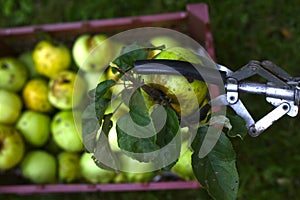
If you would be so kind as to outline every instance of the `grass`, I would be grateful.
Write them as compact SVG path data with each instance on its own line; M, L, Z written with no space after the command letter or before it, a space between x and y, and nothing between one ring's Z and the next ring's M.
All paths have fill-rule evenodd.
M144 1L123 0L115 1L84 1L66 0L62 6L58 0L26 0L22 1L14 0L0 0L0 27L24 26L25 25L108 18L148 14L184 10L187 3L204 2L209 5L211 26L214 37L215 50L218 63L223 64L234 70L246 64L251 60L262 60L267 59L272 61L294 76L300 75L300 58L299 54L300 38L300 19L298 1L288 1L280 0L276 1L244 0L221 1L205 0L183 0L177 1L165 0L147 1L147 7ZM300 196L299 192L300 182L300 152L299 148L300 138L299 132L300 128L299 117L293 118L286 116L274 125L258 138L247 137L244 141L235 141L235 147L238 153L238 164L241 182L240 186L239 199L295 199ZM258 114L267 103L263 100L258 102L256 97L250 97L254 115ZM152 193L151 199L160 199L160 193ZM198 192L196 192L193 198L197 200Z

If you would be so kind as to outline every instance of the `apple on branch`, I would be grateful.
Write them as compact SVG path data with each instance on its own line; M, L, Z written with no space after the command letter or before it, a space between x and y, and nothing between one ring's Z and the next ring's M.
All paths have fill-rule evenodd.
M186 117L192 115L200 106L207 97L207 93L208 91L206 83L198 80L192 79L187 79L186 77L179 75L152 74L150 75L142 75L142 79L145 84L160 91L167 97L167 101L170 105L176 112L180 117ZM186 61L193 63L201 63L201 60L191 50L181 47L173 47L162 51L152 59L168 59ZM156 103L161 103L156 100L162 98L152 96L143 91L143 93L147 106L150 107Z

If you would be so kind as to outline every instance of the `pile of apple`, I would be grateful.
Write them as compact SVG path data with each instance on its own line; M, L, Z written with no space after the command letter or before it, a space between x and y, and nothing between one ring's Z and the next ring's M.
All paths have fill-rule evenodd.
M36 184L84 182L96 183L149 181L149 174L145 174L148 178L135 178L125 178L124 174L111 171L100 168L96 165L90 154L86 152L82 143L80 121L80 111L76 112L76 107L81 105L90 89L99 81L98 77L93 78L93 72L98 71L109 59L105 53L100 54L88 63L84 63L89 54L94 53L93 49L108 37L99 34L94 36L82 35L75 40L72 48L67 48L64 44L46 40L40 41L29 51L15 57L0 57L0 171L19 170L24 178ZM180 159L178 163L174 168L187 179L193 179L190 164L190 151L184 158ZM77 73L79 69L85 73ZM152 179L154 174L150 174ZM187 170L191 173L186 174Z
M84 147L82 143L80 128L75 120L76 116L80 117L80 112L76 113L75 107L80 105L88 90L88 81L82 76L76 73L91 49L83 49L88 46L92 48L107 38L103 35L99 35L90 41L97 42L92 45L83 44L90 39L90 35L82 35L74 42L73 49L67 48L63 43L57 44L51 41L39 41L31 50L16 57L0 57L0 171L14 170L19 169L23 177L34 183L40 184L62 182L68 183L73 182L86 181L94 183L100 183L111 182L116 175L114 172L104 170L96 166L90 155L84 151ZM93 70L85 69L87 73ZM77 85L75 90L75 80Z

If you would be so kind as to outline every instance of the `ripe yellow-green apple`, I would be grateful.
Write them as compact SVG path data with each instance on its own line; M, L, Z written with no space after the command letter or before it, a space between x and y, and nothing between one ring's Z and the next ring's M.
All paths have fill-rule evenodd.
M34 183L41 184L45 184L54 183L56 182L57 168L57 164L55 156L51 154L44 150L39 149L37 150L32 150L26 153L21 163L20 167L22 175Z
M18 58L10 57L2 57L4 58L0 58L0 89L3 89L11 91L16 92L20 91L23 87L28 77L28 73L27 69L24 64L17 59Z
M175 172L177 175L186 180L196 180L194 174L192 167L191 161L191 157L193 153L190 149L185 150L187 151L182 152L182 153L179 158L175 165L172 167L171 171Z
M106 35L102 34L88 35L90 34L84 34L77 37L72 48L72 53L74 60L76 64L81 70L89 72L98 72L104 70L107 66L111 60L112 53L114 50L112 45L111 47L111 44Z
M150 39L150 43L154 45L155 46L160 46L164 45L166 47L164 48L168 48L179 47L180 46L180 42L178 41L173 37L166 35L159 35L157 36L156 36Z
M22 93L23 101L25 105L26 108L32 110L39 112L46 113L52 113L55 109L51 104L48 98L49 89L47 80L43 78L33 78L28 81L24 87Z
M156 36L150 39L150 43L156 47L158 47L163 45L166 47L164 48L169 48L176 47L180 46L180 42L179 42L173 37L165 35L158 35L160 36ZM151 51L148 58L150 59L154 57L156 55L162 51L160 50L155 50Z
M109 81L111 79L117 81L118 81L120 77L120 73L116 71L113 70L114 67L118 68L117 67L119 66L115 65L117 64L111 63L109 67L107 68L106 73L106 77Z
M77 117L80 118L80 113L74 113L70 110L63 110L55 114L52 120L51 125L51 132L54 140L58 146L64 150L72 152L79 152L83 150L82 136L80 120L75 120Z
M32 53L34 52L31 51L27 51L22 53L18 56L18 60L19 60L26 66L28 73L29 78L34 78L40 76L37 72L34 64L33 57Z
M82 77L74 72L69 70L65 70L67 71L62 71L60 72L53 78L49 81L49 87L48 98L51 104L55 107L62 110L71 109L76 107L81 103L82 99L86 93L87 89L86 83Z
M193 152L191 149L191 143L193 140L193 135L188 127L185 127L181 128L181 142L182 140L180 155L176 163L172 168L171 171L172 171L176 174L182 178L186 180L196 180L194 174L192 167L191 161L191 157L193 153Z
M52 78L56 76L59 71L65 70L69 68L71 64L71 53L69 49L64 45L63 44L59 44L57 45L51 42L45 40L41 40L43 41L38 42L34 48L33 53L33 59L35 67L37 72L42 75L47 77Z
M207 94L207 87L206 83L198 80L192 79L187 79L186 77L179 75L150 74L152 75L143 75L141 77L145 84L162 92L167 98L167 100L178 115L184 117L188 116L192 114L199 108L202 103L206 98ZM193 63L201 63L202 61L190 50L185 48L179 47L174 47L162 51L153 58L156 59L168 59L186 61ZM157 97L151 96L143 92L147 105L150 106L154 103L161 103L159 102L155 102Z
M110 105L113 106L108 109L111 111L107 113L113 112L114 113L111 119L113 123L113 124L109 132L108 138L109 144L110 142L110 147L113 151L118 152L122 151L121 150L118 145L117 134L116 130L117 120L123 115L129 112L129 108L123 103L117 109L118 104L114 104Z
M0 123L7 124L14 124L17 120L21 113L22 107L23 109L23 104L21 99L16 93L12 92L2 89L0 89Z
M126 178L126 176L124 172L118 172L113 180L114 183L124 183L128 182Z
M115 152L120 152L121 150L118 145L117 134L116 129L116 125L114 122L113 125L110 131L108 136L108 140L110 145L111 150Z
M22 137L20 133L12 126L0 124L0 171L3 170L7 170L12 168L19 164L21 160L23 157L25 150L25 145Z
M121 166L120 168L125 177L126 181L132 183L137 182L141 183L141 182L145 183L146 182L150 182L151 180L156 174L154 170L154 165L151 163L140 162L124 154L122 154L118 157L121 164Z
M102 73L88 72L84 72L83 77L85 81L87 84L87 91L89 91L95 88L98 84L99 83L105 80L106 80L106 75L105 73L101 74ZM77 86L77 83L76 84Z
M50 116L36 111L30 110L25 110L21 115L16 124L16 128L20 131L24 138L27 143L32 145L36 147L40 147L44 145L45 145L49 138L50 134L50 126L51 120Z
M116 175L117 174L113 171L108 170L98 167L92 158L92 154L85 152L81 155L80 162L81 172L83 177L89 182L92 183L107 183L112 182L114 178Z
M80 162L80 158L81 154L72 152L62 151L57 155L58 167L58 180L66 183L70 183L78 180L82 177L81 175Z

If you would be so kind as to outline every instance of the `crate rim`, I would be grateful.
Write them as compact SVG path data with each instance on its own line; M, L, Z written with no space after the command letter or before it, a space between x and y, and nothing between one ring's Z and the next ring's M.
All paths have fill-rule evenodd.
M174 181L170 182L161 182L139 183L120 183L98 184L61 184L31 185L23 185L1 186L0 189L0 194L24 194L47 193L63 193L92 192L121 192L136 191L171 190L197 189L201 189L203 187L196 181Z

